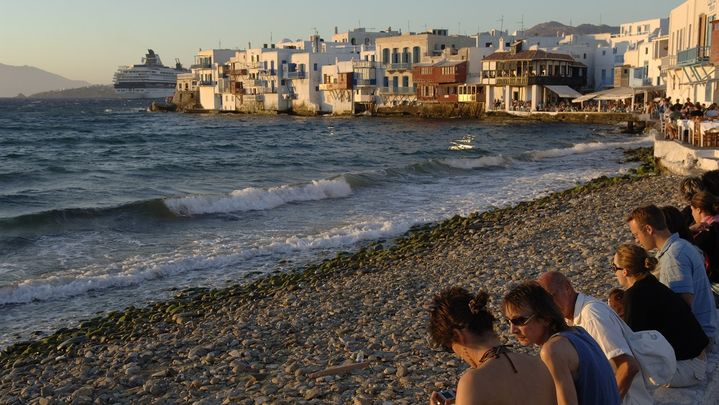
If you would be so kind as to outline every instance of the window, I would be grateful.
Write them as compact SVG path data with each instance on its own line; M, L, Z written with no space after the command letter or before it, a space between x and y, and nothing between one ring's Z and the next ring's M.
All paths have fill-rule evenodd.
M417 63L421 62L421 50L419 46L415 46L414 48L413 46L413 54L412 61L413 63Z
M319 91L319 86L315 86L315 91Z
M583 59L586 59L587 56L585 52L583 55Z
M388 77L384 77L383 80L383 87L389 87L389 79Z
M403 76L402 79L402 87L409 87L409 77L407 76Z
M313 71L317 71L318 67L318 65L319 64L315 63L313 65Z
M606 55L606 51L604 50L602 50L602 55L605 56Z
M486 48L491 48L492 46L492 42L486 42L485 45Z

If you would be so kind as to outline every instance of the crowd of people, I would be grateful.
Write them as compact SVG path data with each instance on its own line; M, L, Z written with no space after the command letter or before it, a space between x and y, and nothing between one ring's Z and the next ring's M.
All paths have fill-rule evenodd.
M663 129L667 139L684 140L678 128L677 121L683 119L690 120L694 124L707 120L716 120L719 116L719 107L717 103L713 103L708 106L697 102L693 102L688 97L684 103L677 99L676 102L672 103L671 97L661 98L660 102L652 104L650 112L653 116L659 117L663 123Z
M719 171L710 171L699 177L687 177L680 183L679 191L688 205L681 210L675 207L641 206L628 213L625 224L637 243L625 243L617 247L610 266L619 286L609 291L606 302L575 290L569 278L561 272L551 271L511 288L503 298L502 315L509 323L511 332L522 345L538 345L540 356L536 357L514 351L500 340L494 329L496 318L487 307L489 296L485 291L475 295L460 287L449 288L436 295L430 307L429 334L434 344L461 358L470 367L460 378L456 388L456 397L433 391L429 404L531 403L536 404L653 404L652 391L658 385L672 388L696 386L707 379L706 354L716 348L718 322L717 309L719 286L719 194ZM664 368L664 380L659 381L652 370L653 347L660 351L665 345L664 356L670 360ZM648 353L637 348L636 337L641 333L650 333L656 341Z

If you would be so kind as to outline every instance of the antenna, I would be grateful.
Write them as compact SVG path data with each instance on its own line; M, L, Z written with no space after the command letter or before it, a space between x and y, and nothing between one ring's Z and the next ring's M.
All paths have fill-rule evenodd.
M502 15L500 19L496 21L499 21L500 23L500 33L504 33L503 32L504 16Z
M271 44L274 43L273 38L273 34L274 33L270 32L270 42Z
M520 30L522 33L523 36L524 32L524 16L522 13L521 18L522 19L518 22L520 25Z
M315 35L318 35L318 31L316 27L313 27L312 30L313 30Z
M410 20L407 20L407 32L411 32L410 25Z
M222 49L221 40L218 40L218 49Z

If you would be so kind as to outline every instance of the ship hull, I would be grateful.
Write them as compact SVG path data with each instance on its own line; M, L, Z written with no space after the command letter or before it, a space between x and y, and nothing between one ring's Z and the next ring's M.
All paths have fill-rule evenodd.
M148 99L165 98L170 97L174 95L174 88L115 88L115 91L118 96L122 98L135 99Z

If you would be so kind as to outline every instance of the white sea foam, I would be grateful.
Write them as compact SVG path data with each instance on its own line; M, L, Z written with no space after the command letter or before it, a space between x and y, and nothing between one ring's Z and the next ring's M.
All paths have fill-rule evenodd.
M193 196L169 199L163 201L170 210L179 215L194 215L236 212L271 209L289 203L347 197L352 193L351 186L343 177L331 180L315 180L310 183L302 185L286 185L265 189L252 187L233 191L228 195L220 197L214 196Z
M653 137L648 135L647 137L639 138L634 140L622 142L610 142L608 143L600 142L580 143L568 148L556 148L531 152L526 153L531 159L538 160L546 158L551 158L592 152L599 150L628 147L634 147L651 144Z
M511 163L513 159L499 155L497 156L487 156L474 159L461 159L457 158L447 159L443 159L438 162L454 168L468 170L486 167L505 166Z
M121 266L120 271L106 274L98 274L98 269L77 270L61 275L23 281L14 285L0 287L0 305L28 303L34 301L44 301L60 299L81 295L94 290L135 286L149 281L178 275L195 271L222 269L237 266L253 257L270 255L279 259L283 254L318 251L352 246L359 242L397 236L405 232L411 227L411 223L381 221L353 224L333 229L313 235L295 236L267 240L247 249L228 249L234 253L210 253L173 257L136 257L126 260Z

